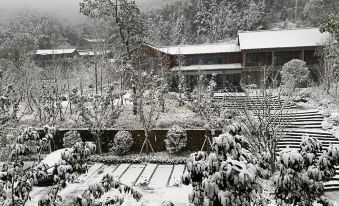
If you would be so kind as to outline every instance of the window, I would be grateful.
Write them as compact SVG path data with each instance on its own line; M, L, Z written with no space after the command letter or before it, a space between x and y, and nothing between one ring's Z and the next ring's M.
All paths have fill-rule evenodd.
M188 58L188 61L189 65L207 65L220 64L224 64L225 62L224 57L222 56L192 56Z
M246 56L246 60L247 66L258 66L271 65L272 61L272 53L270 52L262 52L258 53L248 53Z
M282 66L289 61L293 59L300 59L302 58L302 54L301 51L285 51L281 52L276 52L275 55L275 61L277 66Z
M254 53L248 53L247 56L247 64L254 64L258 61L256 59L256 54Z

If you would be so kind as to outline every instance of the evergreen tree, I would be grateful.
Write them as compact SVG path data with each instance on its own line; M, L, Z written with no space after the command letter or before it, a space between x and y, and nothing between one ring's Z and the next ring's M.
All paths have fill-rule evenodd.
M258 5L252 0L251 0L249 4L249 6L246 10L244 14L244 24L243 28L244 28L247 30L256 30L261 28L262 20L262 14Z
M173 33L174 38L174 42L176 45L188 43L186 41L187 32L186 31L186 19L184 15L183 10L180 10L178 14L178 16L175 27L174 28L174 35Z
M194 24L194 28L192 28L196 31L195 33L197 37L197 41L200 42L204 41L204 38L202 38L207 36L209 32L210 16L204 3L203 0L198 0L197 8L197 12L194 19L193 24Z
M219 6L216 0L212 0L210 5L209 12L211 16L210 27L209 25L210 31L210 41L216 41L220 39L220 30L219 32L220 25L219 18L220 20Z

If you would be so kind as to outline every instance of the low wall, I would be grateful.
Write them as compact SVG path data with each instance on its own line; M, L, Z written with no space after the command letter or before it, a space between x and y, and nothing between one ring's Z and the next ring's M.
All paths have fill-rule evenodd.
M206 130L200 129L186 129L187 137L187 143L186 150L191 151L196 151L200 150L203 144L205 138ZM89 130L83 129L59 129L54 137L53 149L55 150L63 148L63 141L62 139L65 133L71 130L79 132L83 141L95 141L95 137L91 133ZM152 130L150 137L150 141L155 152L166 151L165 142L164 140L168 131L168 130L164 129L159 130ZM139 152L142 146L145 137L143 130L133 130L129 132L131 132L134 143L131 149L132 152ZM108 152L109 148L108 147L108 142L113 141L115 134L120 130L105 130L103 134L101 139L102 145L102 152ZM221 130L217 130L215 133L217 135L221 134Z

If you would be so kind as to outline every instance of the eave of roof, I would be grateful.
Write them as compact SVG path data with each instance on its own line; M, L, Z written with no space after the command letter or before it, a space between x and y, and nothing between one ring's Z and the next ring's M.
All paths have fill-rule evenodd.
M37 50L36 55L54 55L67 54L71 54L75 52L77 50L75 49L50 49L48 50Z
M227 53L238 53L240 52L240 48L238 44L236 43L232 43L229 42L225 43L218 43L208 44L188 45L169 46L163 47L158 47L147 44L145 45L160 52L170 55L189 55L206 54Z
M204 65L193 65L177 67L172 68L171 71L202 71L227 70L240 70L243 68L241 64L240 63L236 63L234 64L222 64Z

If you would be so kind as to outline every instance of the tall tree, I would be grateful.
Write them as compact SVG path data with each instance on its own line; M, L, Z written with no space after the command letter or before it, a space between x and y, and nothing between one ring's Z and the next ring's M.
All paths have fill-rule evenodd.
M122 0L116 0L115 2L108 0L87 0L79 4L81 8L80 10L83 14L92 18L104 19L107 21L114 23L119 34L120 39L119 44L122 54L120 58L123 59L123 68L125 68L124 72L122 72L125 77L124 79L129 79L132 81L127 81L131 84L133 92L133 112L135 116L137 114L136 83L136 77L137 73L135 70L135 65L133 62L136 58L132 57L137 49L142 45L144 36L145 36L144 21L141 15L141 13L134 1Z
M174 28L174 41L176 45L183 44L187 43L186 42L187 35L186 24L186 19L184 15L183 10L180 10L177 15L179 15L178 16L175 27Z
M304 9L304 11L307 16L309 20L314 25L318 26L331 17L338 18L339 18L339 1L333 0L310 0L306 5Z
M209 32L209 27L210 15L209 15L206 7L203 0L198 0L197 8L197 12L194 19L193 23L194 27L192 28L197 32L195 33L199 42L203 41L205 40L201 38L205 36L206 37Z

